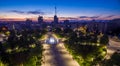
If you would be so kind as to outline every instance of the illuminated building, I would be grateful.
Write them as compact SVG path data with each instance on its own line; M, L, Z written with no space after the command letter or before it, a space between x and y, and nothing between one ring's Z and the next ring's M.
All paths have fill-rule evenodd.
M38 23L41 24L43 23L43 16L39 16L38 19Z

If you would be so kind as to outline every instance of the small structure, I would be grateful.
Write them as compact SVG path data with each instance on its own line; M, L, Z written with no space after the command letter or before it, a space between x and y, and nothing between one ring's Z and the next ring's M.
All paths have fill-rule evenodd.
M58 40L53 37L49 37L46 41L45 39L45 43L48 44L57 44L58 42Z

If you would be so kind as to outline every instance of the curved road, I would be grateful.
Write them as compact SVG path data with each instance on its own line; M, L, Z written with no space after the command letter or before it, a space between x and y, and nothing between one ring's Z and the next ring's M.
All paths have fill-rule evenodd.
M110 58L113 54L115 52L120 53L120 42L117 42L113 40L110 38L109 39L109 45L107 47L107 54L105 58L107 59L111 59Z

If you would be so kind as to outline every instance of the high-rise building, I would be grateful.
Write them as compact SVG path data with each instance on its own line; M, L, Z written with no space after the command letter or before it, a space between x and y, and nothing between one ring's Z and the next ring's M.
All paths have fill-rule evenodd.
M30 26L31 25L32 21L31 19L26 19L26 25Z
M64 24L69 24L69 20L64 20Z
M55 12L54 19L54 23L57 24L58 22L57 12L57 8L55 6Z
M38 23L41 24L43 23L43 16L39 16L38 19Z

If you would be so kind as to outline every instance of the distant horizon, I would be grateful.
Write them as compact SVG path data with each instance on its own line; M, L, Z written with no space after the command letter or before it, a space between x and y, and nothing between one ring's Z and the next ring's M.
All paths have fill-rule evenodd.
M17 0L1 0L0 3L0 20L7 20L5 21L14 20L12 21L18 20L23 21L27 18L34 20L32 21L37 21L37 18L39 15L44 17L45 20L49 21L53 20L53 18L55 14L55 6L57 9L56 8L57 15L59 18L59 20L67 20L65 19L74 20L94 20L92 19L99 20L109 20L113 19L118 18L120 17L120 1L118 0L91 0L93 1L89 0L19 0L21 1Z
M98 20L107 20L120 19L120 17L119 16L115 16L111 15L112 16L106 16L102 17L98 16L94 16L88 17L88 16L74 17L60 17L58 16L60 22L65 20L76 21L85 21ZM26 19L29 19L33 21L34 22L38 21L38 17L33 17L35 18L0 18L0 21L9 21L7 22L12 21L26 21ZM54 18L52 17L43 17L43 20L46 22L52 22ZM113 19L113 17L114 17L114 18Z

